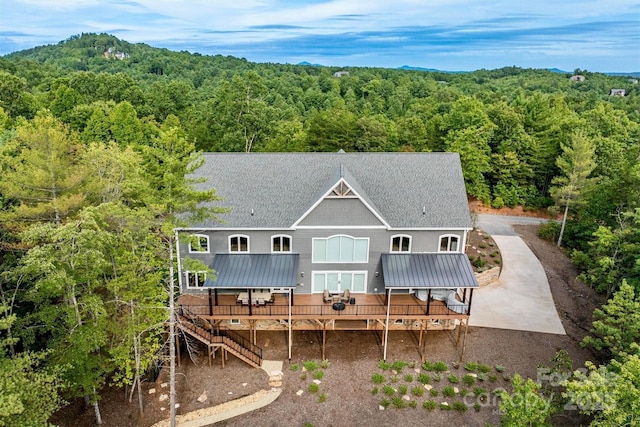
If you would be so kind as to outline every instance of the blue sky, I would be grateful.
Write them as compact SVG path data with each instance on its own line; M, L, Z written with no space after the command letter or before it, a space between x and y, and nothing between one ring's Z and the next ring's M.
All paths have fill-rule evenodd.
M45 44L55 43L82 32L109 33L129 42L143 42L156 47L210 54L230 55L258 62L297 63L304 61L333 66L370 66L395 68L404 65L451 70L493 69L512 65L528 68L558 68L569 71L577 68L603 72L625 72L640 71L640 0L384 0L110 0L0 0L0 55Z

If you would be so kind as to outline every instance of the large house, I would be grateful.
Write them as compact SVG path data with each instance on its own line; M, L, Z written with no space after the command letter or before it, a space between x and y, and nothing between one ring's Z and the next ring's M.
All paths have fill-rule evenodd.
M195 177L207 179L197 185L201 188L215 188L222 199L218 204L231 210L216 220L178 230L179 281L182 295L179 300L181 327L209 346L210 353L220 347L258 366L261 360L261 350L255 346L257 330L289 330L289 358L291 358L292 330L323 330L323 358L326 330L380 330L386 359L388 330L401 329L420 333L420 347L426 330L458 328L466 333L473 291L478 285L468 258L464 253L467 236L472 227L458 153L339 153L207 153ZM199 260L210 268L206 271L192 268L189 258ZM249 339L242 338L232 331L249 330Z

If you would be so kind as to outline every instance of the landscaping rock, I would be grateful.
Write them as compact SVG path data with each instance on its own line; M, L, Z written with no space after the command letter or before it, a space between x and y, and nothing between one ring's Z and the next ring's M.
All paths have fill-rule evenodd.
M424 387L427 391L430 391L433 387L433 386L429 384L425 384Z
M246 383L242 383L242 386L245 387L246 387L248 383L244 382Z
M151 388L150 390L149 388L148 394L153 394L157 391L156 390L155 388Z
M410 401L411 399L408 395L404 395L403 394L402 399L406 401Z
M379 410L383 411L384 409L385 411L385 407L381 405L379 405Z
M455 394L459 394L459 390L458 387L454 387L453 389Z
M166 394L161 394L159 397L159 401L161 402L166 400L168 399L168 395Z
M298 390L296 393L297 396L301 396L304 392L303 390Z
M272 387L281 387L282 385L282 381L269 381L269 386Z
M198 402L202 403L206 401L207 399L207 394L205 390L197 399Z
M161 386L163 388L164 388L168 387L168 383L164 382L166 383L162 383Z
M317 379L314 379L313 382L319 385L321 384L321 381Z

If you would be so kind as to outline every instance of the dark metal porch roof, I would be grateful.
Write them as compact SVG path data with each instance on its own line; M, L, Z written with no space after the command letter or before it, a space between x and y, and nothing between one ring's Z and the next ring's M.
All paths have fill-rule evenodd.
M216 281L207 279L203 287L222 288L266 288L277 287L294 288L296 284L299 254L216 254L210 267L216 271Z
M468 258L465 254L459 253L408 254L382 254L381 258L385 288L411 288L415 289L424 288L475 288L479 287Z

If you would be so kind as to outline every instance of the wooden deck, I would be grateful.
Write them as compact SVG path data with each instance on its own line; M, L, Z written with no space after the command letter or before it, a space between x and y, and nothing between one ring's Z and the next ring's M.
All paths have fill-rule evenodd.
M287 294L274 294L274 302L259 306L254 306L243 305L236 302L236 296L232 294L219 294L216 302L215 297L188 295L181 295L177 303L190 311L190 312L208 320L236 319L241 320L287 320L289 316L289 306ZM384 294L351 294L355 299L355 304L346 303L344 310L335 310L331 303L324 303L322 294L295 294L291 308L291 320L377 320L386 318L387 310ZM429 303L419 300L412 295L404 294L392 294L389 315L390 320L409 319L425 320L456 319L468 319L469 315L465 313L458 313L448 308L443 302L434 300Z

